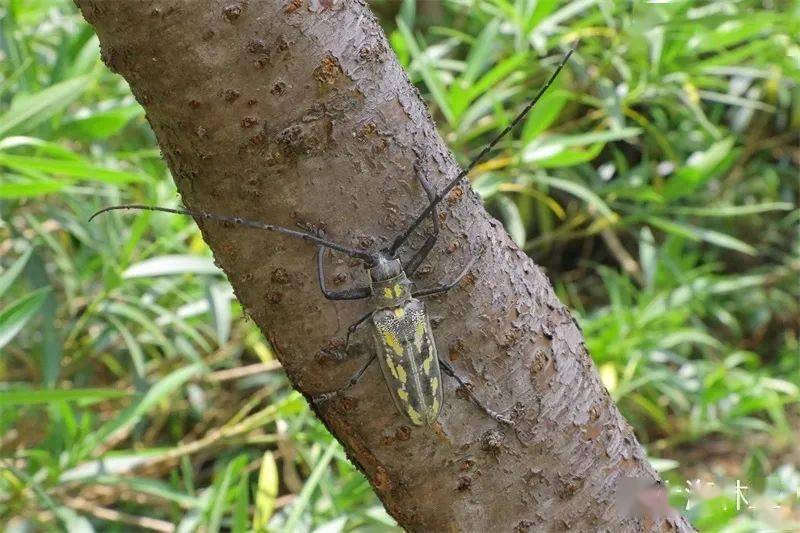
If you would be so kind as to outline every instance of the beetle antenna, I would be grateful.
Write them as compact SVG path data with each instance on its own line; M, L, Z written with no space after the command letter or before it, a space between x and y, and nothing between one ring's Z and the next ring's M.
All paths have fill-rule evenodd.
M548 89L557 77L574 51L573 47L566 54L549 79L536 95L502 132L486 145L476 157L454 178L446 185L442 191L438 192L426 207L403 233L396 238L389 250L390 256L395 256L397 251L419 225L448 194L496 145L506 135L518 124L536 104Z
M371 264L374 260L373 256L365 252L349 248L313 234L267 223L245 219L240 217L222 215L204 212L134 204L126 204L106 207L94 213L88 220L91 221L100 214L114 210L125 210L129 209L136 210L157 211L190 216L198 220L215 220L221 222L226 222L241 226L280 233L314 243L343 253L351 257L359 259Z

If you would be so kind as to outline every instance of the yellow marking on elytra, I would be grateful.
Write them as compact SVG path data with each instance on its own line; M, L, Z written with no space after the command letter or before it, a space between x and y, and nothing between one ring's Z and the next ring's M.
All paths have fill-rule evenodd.
M401 383L405 385L407 381L407 374L405 368L401 365L397 365L396 370L397 368L397 378Z
M434 416L438 413L439 409L439 402L438 398L435 398L433 402L429 411L430 415L430 416Z
M422 421L420 413L413 408L412 406L408 405L407 408L407 413L411 421L416 425L422 425Z
M423 361L422 366L424 371L426 375L429 374L432 362L433 362L433 354L434 353L430 352L427 358Z
M383 333L384 340L387 346L389 346L397 355L402 356L403 354L403 348L398 340L392 333L387 331Z
M407 402L409 398L409 395L407 391L401 388L397 388L397 393L398 397Z
M404 287L400 284L396 284L394 287L395 296L399 298L405 295L406 291Z
M389 287L385 287L383 290L383 295L385 299L392 299L393 297L392 289Z
M394 313L397 318L401 318L405 316L405 311L403 307L398 307L394 309Z
M385 359L388 368L389 368L390 372L395 379L398 379L398 376L396 368L390 356L387 356Z
M422 349L425 333L425 323L421 320L419 320L416 325L415 332L415 336L414 340L415 342L415 346L418 351L422 351Z
M434 377L435 378L432 378L430 383L431 387L432 395L436 395L436 394L438 390L439 382L438 378Z

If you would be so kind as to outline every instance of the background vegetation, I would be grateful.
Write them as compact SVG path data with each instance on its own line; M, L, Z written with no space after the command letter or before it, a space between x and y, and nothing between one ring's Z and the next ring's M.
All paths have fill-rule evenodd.
M673 500L703 531L797 530L800 526L800 423L798 179L800 108L800 6L796 2L740 0L654 4L608 1L456 0L439 2L374 2L392 45L430 105L449 144L465 161L524 104L571 42L580 48L555 88L511 140L472 175L473 184L519 244L547 271L563 300L577 313L602 378L671 487ZM242 313L191 220L155 215L107 216L89 225L90 212L122 200L177 206L178 197L144 117L123 80L101 65L96 37L67 0L0 0L0 522L4 530L24 531L26 527L86 531L230 529L313 530L382 530L393 526L366 483L286 381L266 342ZM749 503L736 510L735 479L741 479Z

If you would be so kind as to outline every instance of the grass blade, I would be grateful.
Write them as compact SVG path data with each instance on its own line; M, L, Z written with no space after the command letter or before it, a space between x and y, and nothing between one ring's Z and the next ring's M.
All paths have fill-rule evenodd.
M52 390L48 389L27 389L4 391L0 391L0 407L5 406L13 406L30 405L63 401L89 401L93 402L108 399L128 396L128 392L112 389L85 388L85 389Z
M291 513L286 523L284 530L288 532L293 532L297 530L297 526L301 518L307 507L313 492L319 483L329 464L336 450L339 445L337 441L333 439L328 446L325 451L317 462L311 474L306 481L299 495L292 506Z
M55 84L32 95L22 94L13 100L9 108L0 118L0 138L12 132L21 133L33 129L36 125L60 112L81 95L90 79L88 76L81 76Z
M131 427L144 417L155 405L166 400L190 380L200 375L203 369L203 365L195 364L173 371L155 384L136 402L123 411L120 415L106 423L93 433L84 441L80 456L84 457L91 454L96 448L114 435Z
M8 269L0 275L0 296L3 295L20 273L30 257L32 252L32 248L28 248Z
M50 290L50 287L43 287L17 300L4 309L0 310L0 348L6 345L40 309L44 302Z

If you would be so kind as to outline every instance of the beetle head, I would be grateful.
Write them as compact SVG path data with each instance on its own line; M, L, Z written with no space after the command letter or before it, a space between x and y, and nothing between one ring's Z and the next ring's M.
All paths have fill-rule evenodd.
M372 282L381 282L394 279L403 273L402 265L399 259L392 259L385 256L379 256L372 265L368 265L367 269Z

